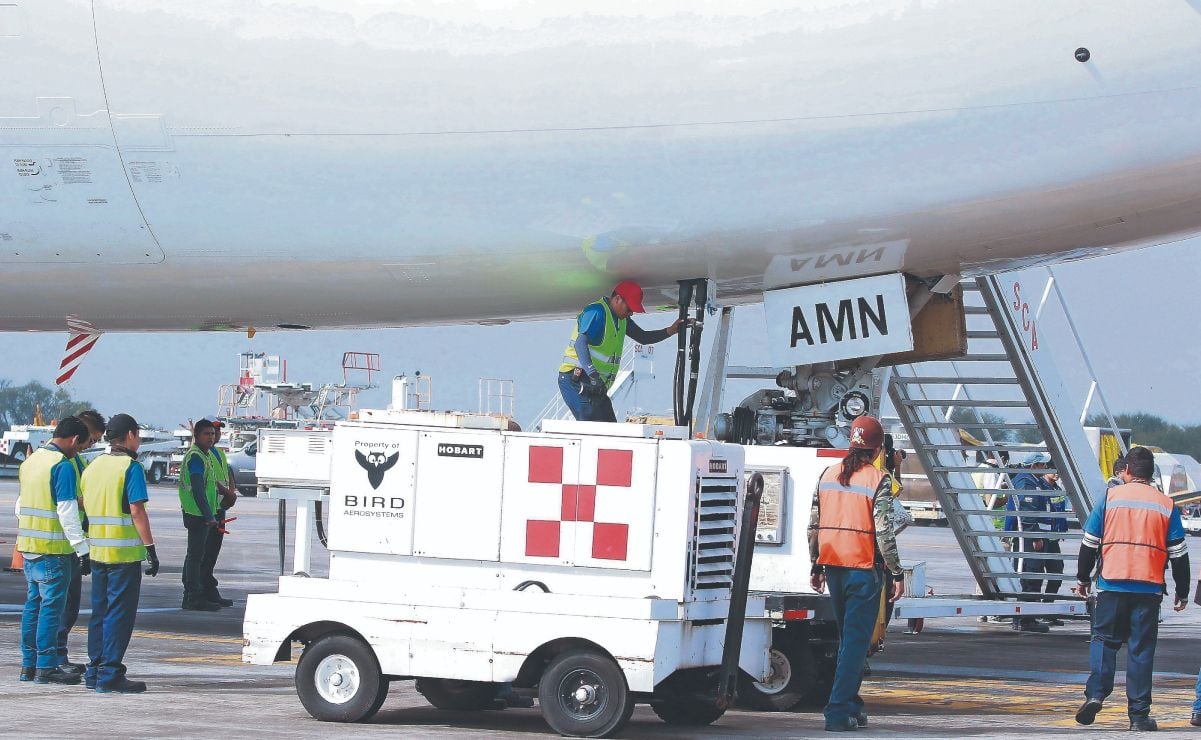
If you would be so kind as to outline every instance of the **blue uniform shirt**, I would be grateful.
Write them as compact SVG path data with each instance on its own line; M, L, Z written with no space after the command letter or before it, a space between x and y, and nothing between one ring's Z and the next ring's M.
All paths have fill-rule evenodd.
M76 469L70 458L65 458L54 465L51 471L51 488L53 500L57 503L76 501L78 492L77 487ZM57 452L63 452L55 445L51 443L46 447Z
M1023 472L1013 477L1012 482L1015 492L1008 497L1006 507L1007 511L1040 513L1051 511L1048 497L1043 495L1023 495L1017 492L1024 490L1055 490L1055 487L1048 483L1043 476L1028 472ZM1021 516L1019 525L1019 517L1010 515L1005 518L1005 531L1041 531L1040 524L1049 523L1048 517L1030 516Z
M605 310L598 304L589 304L580 315L578 321L578 330L581 335L587 336L588 344L595 346L599 346L603 339L606 321Z
M1096 583L1098 590L1117 592L1159 594L1163 593L1163 587L1155 584L1138 581L1109 581L1098 575ZM1102 497L1093 509L1084 526L1085 532L1099 539L1103 539L1104 523L1107 497ZM1170 517L1165 548L1172 542L1183 541L1186 535L1182 523L1179 509L1173 506Z
M126 503L131 504L143 503L148 501L148 491L146 482L145 471L141 463L135 460L131 460L125 476L124 492Z

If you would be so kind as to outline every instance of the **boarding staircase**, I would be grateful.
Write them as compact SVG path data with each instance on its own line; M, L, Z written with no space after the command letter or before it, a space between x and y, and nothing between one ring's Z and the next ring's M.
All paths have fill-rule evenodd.
M1046 581L1074 581L1076 555L1081 534L1077 525L1091 512L1093 499L1105 490L1105 482L1081 424L1100 389L1093 374L1082 413L1064 386L1047 338L1038 333L1052 287L1091 375L1092 369L1049 269L1050 279L1043 288L1041 303L1031 305L1039 290L1031 280L1012 275L993 275L963 282L968 353L954 360L896 366L888 390L909 439L909 445L917 454L984 597L1002 599L1023 597L1018 558L1008 552L993 518L1004 517L989 504L1011 493L1009 479L1025 470L1017 466L1034 452L1048 452L1052 460L1047 472L1057 472L1062 490L1022 492L1043 497L1067 497L1067 512L1037 514L1045 520L1068 519L1069 531L1055 534L1044 524L1039 532L1028 532L1012 544L1022 559L1064 562L1064 576L1023 573L1024 580L1039 582L1042 591ZM980 468L976 453L999 460L1007 452L1010 462L995 469ZM971 474L989 472L995 487L978 488ZM1046 542L1058 540L1063 553L1046 552ZM1056 598L1070 598L1069 589L1064 585ZM1045 543L1035 551L1035 540Z
M640 379L654 379L654 347L649 345L635 344L632 351L624 352L614 382L610 387L608 395L615 406L628 398ZM570 410L564 401L557 385L550 398L534 419L529 428L538 430L544 420L565 420L573 418Z

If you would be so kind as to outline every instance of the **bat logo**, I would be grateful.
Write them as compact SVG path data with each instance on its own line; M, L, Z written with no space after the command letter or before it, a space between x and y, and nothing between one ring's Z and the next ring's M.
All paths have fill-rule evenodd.
M399 453L395 453L388 457L382 452L378 453L370 452L366 454L356 449L355 454L357 462L367 473L369 482L373 489L378 489L382 483L385 473L393 467L398 461Z

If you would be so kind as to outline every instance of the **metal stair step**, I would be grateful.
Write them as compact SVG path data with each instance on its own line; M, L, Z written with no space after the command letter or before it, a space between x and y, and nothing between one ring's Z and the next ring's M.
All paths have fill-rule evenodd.
M982 353L978 354L970 354L961 356L949 361L954 362L1010 362L1012 358L1006 353Z
M999 400L955 399L907 399L902 401L903 405L924 407L928 406L945 407L950 406L968 408L1029 408L1029 403L1025 400ZM966 425L974 422L965 422Z
M922 429L928 429L943 428L950 429L964 427L995 429L1026 430L1040 429L1038 425L1034 423L992 423L973 420L972 422L960 423L962 422L915 422L912 424L915 428Z
M979 376L963 377L939 376L917 377L903 377L895 376L893 382L910 385L1018 385L1019 381L1013 377L997 377Z
M949 510L943 509L944 513L958 515L964 517L980 515L983 516L999 516L1008 515L1010 512L1004 509L957 509ZM1068 511L1066 512L1038 512L1039 518L1057 518L1068 519L1076 521L1075 512Z
M1076 540L1082 539L1083 535L1078 532L1024 532L1023 537L1027 539L1053 539ZM1002 536L1017 534L1015 533L1006 533L996 530L965 530L963 534L975 537ZM1069 557L1068 554L1064 553L1064 557ZM1074 553L1070 557L1074 558Z
M1028 469L1011 467L983 468L976 466L936 466L931 469L935 472L947 473L958 472L973 474L983 472L990 473L1005 473L1011 476L1030 471ZM1058 471L1051 469L1046 469L1039 472L1043 474L1057 473Z
M1013 493L1013 490L1007 489L988 489L966 488L947 487L942 490L948 493L953 493L962 495L996 493L1001 493L1007 495ZM1041 496L1055 497L1065 495L1062 490L1056 489L1054 490L1022 490L1020 495Z
M999 339L1000 337L999 333L994 330L968 330L966 333L968 339Z
M966 315L991 315L990 310L984 306L965 306L964 311Z

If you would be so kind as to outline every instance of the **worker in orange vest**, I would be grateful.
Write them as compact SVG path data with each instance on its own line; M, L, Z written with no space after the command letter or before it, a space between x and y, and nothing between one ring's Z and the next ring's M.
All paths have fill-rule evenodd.
M809 533L813 588L820 593L828 587L840 637L836 669L828 703L824 710L826 731L853 731L868 724L863 701L859 694L863 671L879 609L885 569L896 577L889 600L894 602L905 590L891 517L893 483L890 474L873 466L885 441L882 427L875 418L861 416L854 420L850 434L850 450L842 462L826 469L819 479L811 515Z
M1108 489L1087 519L1078 558L1078 584L1074 591L1087 599L1092 583L1093 569L1100 563L1090 649L1090 674L1085 687L1086 700L1074 716L1079 724L1090 725L1113 690L1117 651L1127 642L1126 689L1131 731L1157 731L1157 722L1150 717L1153 661L1157 640L1159 612L1165 591L1165 568L1170 558L1175 586L1175 612L1185 609L1189 592L1190 566L1181 517L1172 500L1150 484L1155 468L1153 453L1144 447L1134 447L1125 457L1125 468L1120 474L1123 484Z

